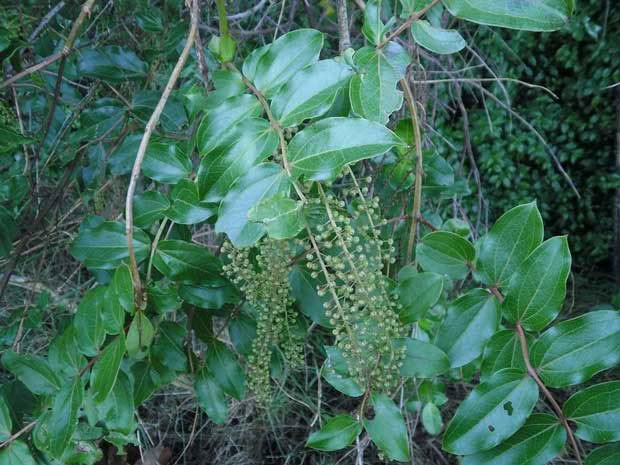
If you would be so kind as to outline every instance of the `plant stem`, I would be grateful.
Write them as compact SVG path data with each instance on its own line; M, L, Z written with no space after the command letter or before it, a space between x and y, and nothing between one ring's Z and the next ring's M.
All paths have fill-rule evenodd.
M392 33L379 44L378 44L376 48L379 49L383 48L386 44L396 37L402 32L406 30L412 24L423 16L440 1L438 0L432 0L429 4L420 10L414 13L400 26Z
M577 442L572 430L561 408L549 390L545 385L538 375L535 369L531 364L529 356L529 353L526 336L520 322L516 322L515 329L519 339L521 347L523 359L526 366L527 372L535 381L538 385L549 401L558 418L562 423L566 431L573 448L575 457L579 465L583 464Z
M191 26L185 46L172 72L162 95L145 128L145 132L141 141L133 168L126 198L126 231L130 263L130 267L135 290L136 304L136 308L142 308L146 302L138 270L137 262L133 246L133 198L139 177L142 164L150 138L159 121L160 116L163 111L164 107L186 61L193 44L198 28L198 0L193 0L191 12Z
M419 124L419 120L415 101L408 81L407 76L401 80L401 85L404 90L405 99L408 105L412 118L412 123L414 134L414 138L416 154L416 170L414 190L414 199L411 228L409 235L407 248L406 263L410 263L412 259L413 251L417 230L418 220L421 215L421 203L423 175L423 164L422 141Z

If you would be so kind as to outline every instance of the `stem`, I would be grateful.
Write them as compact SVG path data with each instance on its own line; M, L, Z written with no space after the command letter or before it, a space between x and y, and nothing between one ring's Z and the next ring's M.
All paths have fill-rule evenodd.
M417 12L415 12L400 26L392 33L379 44L376 48L379 49L383 48L386 44L396 37L405 30L412 24L423 16L440 1L438 0L432 0L427 6Z
M414 199L411 228L409 235L407 248L406 263L410 263L412 259L413 251L417 230L418 220L421 215L421 207L423 168L422 137L420 133L419 120L415 101L408 82L407 76L401 80L401 85L404 90L404 95L412 117L412 124L414 132L414 136L416 155L416 172L414 190Z
M228 18L226 14L225 0L216 0L218 15L219 26L220 36L228 36L229 34L228 22Z
M263 94L244 76L237 69L232 63L225 63L224 65L229 69L240 74L243 82L258 99L262 106L266 114L271 125L278 135L281 149L283 166L297 194L304 204L308 201L297 183L293 178L288 159L288 147L283 130L278 121L272 114L269 104Z
M339 54L342 55L346 49L347 49L351 46L349 30L348 22L347 7L346 0L338 0L337 3L338 20L339 36Z
M554 411L564 427L574 450L575 457L579 465L583 464L575 437L561 408L549 390L545 385L538 375L535 369L531 364L529 354L526 336L520 322L517 322L515 328L517 335L518 335L521 347L523 359L526 366L527 372L536 382L549 401Z
M34 420L28 424L20 430L11 436L6 440L4 442L0 443L0 449L5 447L7 446L17 439L22 435L27 432L35 426L38 420Z
M158 123L162 111L186 61L193 44L198 28L198 0L193 0L191 14L191 26L185 46L174 68L162 95L145 128L144 134L140 144L133 168L126 198L126 231L131 272L136 292L136 307L141 309L145 302L145 298L138 270L138 266L133 247L133 197L140 174L141 167L151 135Z
M152 269L152 265L155 253L157 246L167 222L167 218L163 218L151 246L151 251L147 268L146 281L147 285L151 278Z

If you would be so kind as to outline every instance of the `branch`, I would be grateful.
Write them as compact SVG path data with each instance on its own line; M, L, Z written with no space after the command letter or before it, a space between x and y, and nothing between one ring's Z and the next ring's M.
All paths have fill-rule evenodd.
M379 44L377 45L377 49L381 49L389 42L396 37L402 32L404 31L412 24L423 16L440 1L438 0L432 0L427 6L417 12L413 13L407 20L392 33Z
M191 26L185 46L173 70L162 95L145 128L145 131L138 150L133 168L126 198L126 231L130 263L130 267L135 288L138 308L142 307L144 297L142 286L139 275L136 257L133 247L133 197L140 174L141 167L151 135L158 123L161 114L172 90L174 87L191 49L198 29L198 0L192 0L191 19Z
M347 13L347 9L346 0L337 0L338 16L339 38L339 54L342 55L346 49L348 49L351 45Z
M527 372L535 381L538 385L549 401L555 413L562 423L566 431L574 450L576 460L579 465L583 465L577 443L575 437L561 408L549 390L540 378L530 361L526 337L519 321L515 327L521 346L523 359L526 366Z

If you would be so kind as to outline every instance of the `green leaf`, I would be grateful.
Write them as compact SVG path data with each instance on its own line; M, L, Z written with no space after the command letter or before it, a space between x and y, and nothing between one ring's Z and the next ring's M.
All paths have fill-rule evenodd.
M80 58L77 62L77 75L91 77L104 80L110 82L122 82L128 80L142 79L147 77L148 71L148 66L132 51L117 46L112 45L96 49L88 48L80 51Z
M169 321L163 321L159 326L157 333L158 339L153 345L151 352L152 358L162 365L172 370L179 372L185 372L187 369L187 357L184 348L184 343L187 333L185 328L177 323Z
M445 432L442 445L444 450L454 454L465 455L487 450L493 448L516 432L525 422L538 400L538 386L532 378L515 369L504 369L494 374L486 381L477 386L460 405Z
M328 111L334 102L338 93L346 87L351 77L354 73L351 67L341 61L333 59L319 61L303 69L294 75L277 93L274 97L271 104L271 111L282 127L286 128L299 125L306 119L320 117Z
M187 125L187 116L181 99L177 98L173 93L169 97L160 116L159 122L165 131L174 132L182 131L183 126ZM159 103L161 96L161 91L139 90L133 93L131 112L146 124ZM175 141L169 141L171 144Z
M59 379L50 367L48 362L45 358L35 355L21 355L8 349L2 356L2 363L6 369L12 373L33 393L39 395L51 395L56 393L60 389L61 384Z
M133 283L129 267L125 264L121 264L117 269L111 282L106 291L103 303L101 316L105 331L109 334L118 334L123 331L125 319L125 312L133 313L134 307L134 296Z
M411 29L415 42L426 49L438 54L448 54L457 53L468 45L457 30L447 30L437 27L432 26L427 20L417 20L412 24Z
M266 48L256 63L255 70L252 76L245 76L253 81L257 89L261 91L268 98L272 97L279 88L304 68L317 60L323 45L323 34L317 30L309 29L299 29L283 35ZM247 71L244 63L244 73Z
M176 311L181 308L182 303L177 288L173 283L157 282L149 286L147 291L148 295L148 303L151 308L157 312L155 313L163 314Z
M197 184L188 179L184 179L174 186L170 195L171 205L169 209L165 212L166 216L176 223L183 224L195 224L206 220L215 214L214 205L200 200L199 195L199 190Z
M382 40L388 28L381 22L380 1L378 6L377 0L369 0L366 4L364 11L364 21L362 31L364 35L372 45L378 45Z
M219 210L218 219L215 225L216 232L225 232L235 247L242 247L251 246L265 234L266 228L261 224L253 223L248 220L248 214L252 207L265 199L280 193L289 194L290 184L286 172L278 165L274 163L262 163L253 167L237 180L222 201Z
M268 236L274 239L279 240L289 239L294 237L305 228L305 219L303 213L303 203L286 197L282 194L277 195L263 200L252 207L248 213L248 219L252 222L256 222L261 223L265 226Z
M148 399L157 387L151 375L152 371L151 365L145 361L140 361L132 365L131 370L134 380L134 394L133 392L135 406L139 406Z
M502 215L496 222L491 229L481 240L476 266L476 272L485 284L500 287L506 286L514 273L530 253L534 251L543 241L543 222L535 201L512 208Z
M436 231L430 233L423 237L416 247L416 256L423 269L433 272L446 275L452 279L463 279L467 276L469 269L468 264L474 260L475 254L475 249L471 243L459 235L454 233L443 231Z
M102 312L106 290L102 285L88 291L81 300L74 318L73 323L75 330L75 340L79 350L82 354L92 357L98 354L99 347L103 344L105 337L105 332Z
M450 367L450 361L446 353L434 345L426 342L410 338L395 339L393 343L396 348L405 347L405 354L400 372L402 376L413 376L425 378L430 378L446 372Z
M422 411L422 423L425 429L430 435L434 436L439 435L443 427L443 423L440 411L434 403L430 402L426 403Z
M86 363L86 359L82 355L79 350L76 340L76 330L72 324L66 328L64 332L53 341L50 347L48 354L49 363L51 368L58 376L63 377L76 376Z
M620 462L620 444L615 443L613 444L607 445L593 450L587 457L585 461L584 465L615 465Z
M464 457L462 465L545 465L562 453L566 440L566 431L554 415L537 413L530 416L526 422L515 434L499 445L489 450Z
M402 308L399 312L400 321L404 324L408 324L419 320L424 317L426 313L438 300L443 290L443 277L439 274L427 272L417 273L410 277L400 282L396 291Z
M222 389L216 381L214 377L209 371L207 367L204 367L196 373L194 386L200 407L205 411L213 422L219 425L225 424L228 416L228 407L224 391Z
M12 443L0 451L0 465L35 465L36 463L26 443L20 440L17 440Z
M97 225L83 224L78 235L71 246L71 254L89 268L95 268L111 270L117 267L123 259L128 258L127 240L124 222L116 221L104 221ZM134 227L133 236L133 246L137 261L140 262L148 256L150 248L150 238L141 230Z
M394 42L390 42L383 48L378 50L373 47L364 47L358 50L354 57L356 65L362 72L352 77L349 88L349 96L353 113L359 116L386 125L392 112L401 108L403 100L402 91L397 89L397 84L404 76L410 61L409 55L403 47Z
M158 191L148 191L134 197L134 203L133 207L134 213L134 224L140 228L149 228L154 222L163 218L165 211L170 207L170 203L167 197Z
M136 425L134 418L134 405L133 390L131 382L128 376L122 370L119 371L117 379L112 390L105 400L97 406L100 417L104 420L106 428L112 431L128 434L133 431Z
M256 321L246 315L242 314L235 318L232 319L228 327L230 338L237 352L247 356L252 352L252 344L256 336Z
M12 247L12 243L16 233L17 228L12 216L7 209L0 205L0 257L8 257Z
M571 396L564 404L563 411L567 419L577 424L575 435L584 440L595 443L604 443L620 440L620 381L612 381L591 386Z
M197 146L201 156L206 156L219 145L229 140L235 133L235 126L243 120L247 118L251 118L259 116L263 110L261 105L257 99L251 95L246 94L226 99L216 107L208 111L199 126L196 135Z
M239 122L234 131L234 135L216 147L207 157L203 157L200 163L197 175L197 182L202 200L210 202L219 202L226 195L233 184L251 168L264 160L270 155L274 153L278 146L278 137L273 127L265 120L261 118L250 118Z
M127 333L126 344L127 353L131 358L140 359L144 358L147 354L154 337L154 329L152 324L148 317L143 314L143 312L137 312L131 324Z
M231 350L225 345L218 341L214 341L208 346L206 362L210 372L214 377L216 382L224 392L240 400L244 398L246 389L244 371Z
M289 275L290 291L292 296L294 297L301 312L307 316L314 322L322 326L331 327L329 320L325 315L324 303L328 302L331 298L327 295L323 296L319 296L316 290L317 284L310 274L303 266L293 265Z
M7 440L11 436L12 424L11 416L4 397L0 395L0 442Z
M227 98L243 94L247 88L240 73L236 71L220 70L215 70L212 75L213 82L216 90L209 95L210 100L214 94L218 96L220 102Z
M73 441L70 448L66 449L61 458L62 463L67 464L94 465L103 458L103 452L95 442L91 441Z
M311 434L306 443L306 447L324 451L333 451L342 449L349 446L360 433L362 429L362 425L357 421L348 415L343 414L332 418L318 431Z
M162 183L175 184L187 178L192 171L192 165L190 157L186 150L177 142L164 140L152 141L148 144L142 167L142 171L146 177Z
M450 13L458 18L467 20L475 23L531 31L552 31L562 28L567 22L572 9L566 0L521 0L517 2L498 2L494 0L444 0L443 3Z
M126 350L125 343L125 336L122 331L104 350L98 361L94 365L91 373L90 384L90 388L96 402L103 402L107 397L114 386L120 369L120 365Z
M52 456L60 459L70 442L77 425L78 412L82 404L84 394L84 390L81 378L77 377L70 382L62 386L60 390L53 398L51 414L47 423L47 428L49 435L49 451Z
M494 373L505 368L513 368L518 369L525 373L526 370L519 339L515 330L502 330L497 332L490 338L485 346L481 368L481 380L486 379ZM526 334L527 339L530 346L533 339L529 334Z
M447 354L450 360L452 368L461 367L475 359L481 354L487 341L497 330L500 320L500 314L497 300L484 289L474 289L449 304L447 314L437 334L435 344Z
M226 304L237 304L240 299L235 289L231 285L217 287L194 285L181 285L179 292L180 297L185 301L200 308L209 309L214 309L219 310Z
M409 449L407 429L402 415L399 409L389 397L381 393L374 393L371 397L371 401L374 408L374 418L370 420L364 418L363 424L371 439L380 450L391 460L405 461L409 461Z
M506 315L511 322L520 322L524 329L532 331L539 331L552 322L560 311L566 294L566 284L571 264L571 257L566 236L558 236L549 239L536 248L525 260L520 266L506 289L505 300L502 307Z
M324 346L328 357L323 366L321 371L324 378L330 385L339 391L351 397L358 397L364 394L364 390L355 379L350 376L348 365L340 349L336 347Z
M182 283L199 283L212 286L221 286L227 283L221 276L221 264L218 258L211 253L206 247L180 240L166 240L160 242L156 251L153 262L154 266L165 276L170 279Z
M593 311L570 320L561 322L545 331L532 347L530 353L530 358L538 374L547 386L556 388L569 386L585 382L599 372L616 366L620 360L620 314L616 311Z
M394 147L403 143L394 133L380 124L362 119L334 117L321 120L302 130L294 137L289 146L289 159L293 177L304 175L307 179L316 180L327 180L334 179L345 166L358 161L380 155Z

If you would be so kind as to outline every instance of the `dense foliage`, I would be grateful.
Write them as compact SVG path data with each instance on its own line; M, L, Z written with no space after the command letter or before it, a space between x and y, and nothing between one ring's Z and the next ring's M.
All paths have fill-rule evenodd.
M442 435L438 457L467 464L542 465L563 456L587 465L610 464L618 457L620 382L599 377L620 363L620 313L610 305L575 315L563 311L573 259L566 232L588 228L588 212L576 215L522 197L570 195L573 180L592 206L597 193L617 187L612 175L588 179L586 169L599 173L604 162L589 160L591 135L569 130L583 120L561 120L565 108L528 89L515 96L547 107L539 114L526 108L525 116L561 149L554 166L535 137L509 127L517 113L502 105L502 81L462 73L459 68L474 59L490 73L529 72L539 85L562 79L562 100L594 99L588 125L612 118L599 110L601 88L585 87L558 71L540 77L529 39L550 50L575 9L574 1L474 2L470 0L359 2L360 37L351 44L345 2L339 2L337 42L311 25L281 32L284 3L270 41L240 44L233 38L224 0L217 0L218 31L201 44L202 21L215 16L216 8L200 9L200 1L122 4L113 13L136 46L105 40L106 30L90 29L109 7L87 0L69 21L52 9L53 28L29 40L16 12L2 10L0 53L10 76L1 85L10 97L0 113L1 154L0 255L7 258L0 289L2 296L33 235L62 225L66 190L73 188L80 198L67 215L84 204L93 214L83 217L66 250L89 278L76 308L46 301L62 297L46 290L38 301L12 305L1 337L0 465L94 463L107 459L110 445L122 456L148 432L139 410L170 386L182 388L185 401L196 406L190 445L200 409L217 426L243 422L231 414L243 401L252 405L252 415L270 418L285 397L307 410L301 448L317 463L357 454L357 464L373 458L416 463L416 443ZM590 63L558 45L565 67L578 73L591 65L613 81L612 64L599 42L585 46ZM602 261L601 229L581 238L572 250ZM534 169L562 171L566 161L570 176L555 176L551 185L529 184ZM591 36L601 33L585 9L568 29L578 41L581 23ZM497 45L526 32L530 34L507 51ZM472 45L495 59L493 72ZM287 392L299 385L308 403ZM25 345L33 334L43 334L43 342ZM553 220L552 234L545 234L543 219ZM28 61L45 63L40 69L23 65ZM479 105L480 95L496 103ZM434 83L433 73L449 76ZM488 137L488 123L498 134Z

